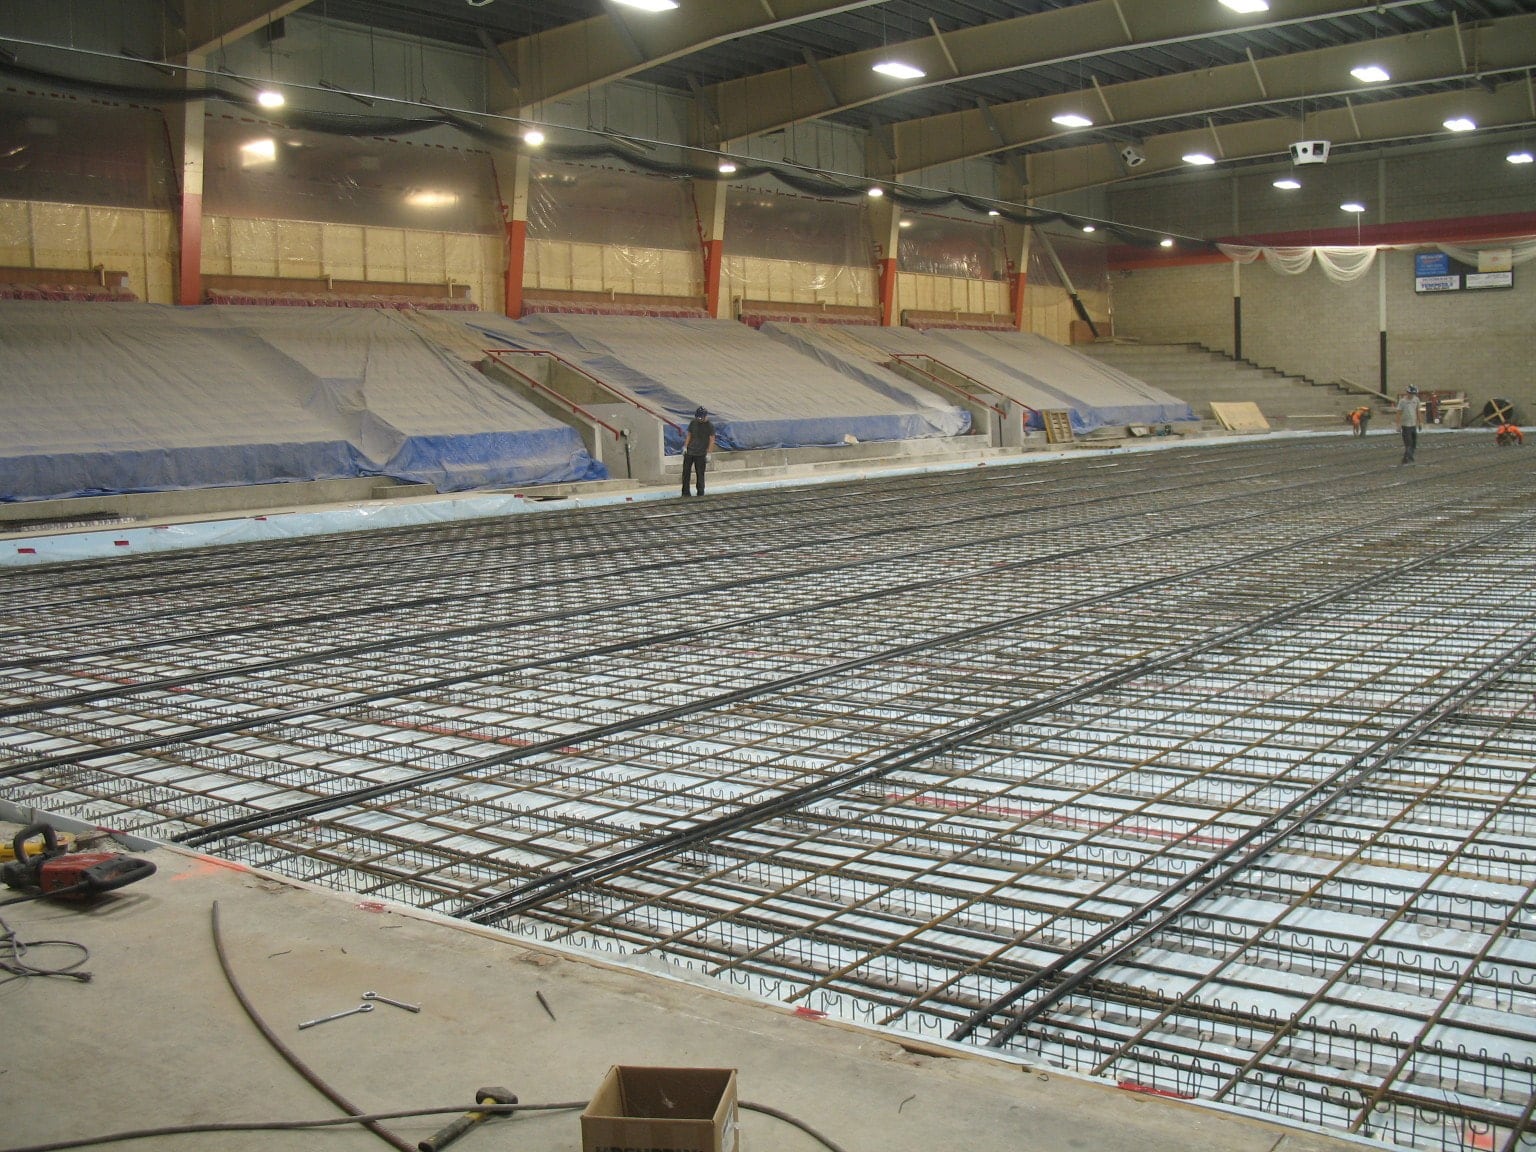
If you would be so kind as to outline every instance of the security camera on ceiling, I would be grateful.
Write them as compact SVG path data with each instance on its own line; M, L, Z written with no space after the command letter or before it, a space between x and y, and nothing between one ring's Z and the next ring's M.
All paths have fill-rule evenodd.
M1304 140L1290 144L1290 153L1293 163L1297 165L1312 164L1327 164L1330 142L1326 140Z
M1146 157L1134 146L1128 145L1120 150L1120 155L1124 164L1128 168L1133 168L1145 163Z

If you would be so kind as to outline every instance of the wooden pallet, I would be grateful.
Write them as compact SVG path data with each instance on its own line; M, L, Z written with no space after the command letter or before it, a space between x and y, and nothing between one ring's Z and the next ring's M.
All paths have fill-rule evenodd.
M1070 421L1070 412L1065 410L1042 410L1041 415L1048 443L1068 443L1075 440Z

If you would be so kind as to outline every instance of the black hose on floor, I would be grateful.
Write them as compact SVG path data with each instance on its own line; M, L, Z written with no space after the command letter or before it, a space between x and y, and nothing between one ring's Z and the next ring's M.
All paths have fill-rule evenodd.
M214 900L211 910L211 929L214 946L227 983L251 1021L286 1062L314 1087L351 1117L400 1152L416 1152L416 1145L395 1134L374 1120L364 1118L363 1110L350 1102L306 1064L268 1025L245 994L232 969L222 940L218 902Z
M525 1111L569 1110L586 1108L588 1100L542 1104L494 1105L466 1105L372 1113L361 1113L322 1120L226 1122L153 1127L0 1149L0 1152L55 1152L127 1141L181 1135L244 1131L293 1131L361 1124L371 1127L379 1121L478 1111L496 1115L513 1115ZM771 1106L741 1101L739 1108L770 1116L800 1129L832 1152L847 1152L844 1148L802 1120Z

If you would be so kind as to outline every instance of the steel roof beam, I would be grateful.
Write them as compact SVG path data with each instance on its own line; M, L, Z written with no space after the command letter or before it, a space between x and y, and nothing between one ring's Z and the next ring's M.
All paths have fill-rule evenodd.
M201 56L241 39L309 5L312 0L193 0L188 0L183 28L184 44L183 52L187 57Z
M1366 45L1343 45L1280 57L1250 58L1243 63L1104 86L1093 83L1094 89L905 121L895 125L896 171L879 175L906 176L928 168L1010 149L1018 149L1093 130L1062 130L1050 117L1070 111L1094 117L1097 129L1149 125L1175 118L1343 96L1367 95L1389 88L1501 74L1524 69L1536 58L1536 18L1536 14L1511 17L1482 26L1472 32L1478 73L1468 73L1461 64L1465 32L1451 27L1374 41ZM1372 62L1387 68L1392 78L1388 85L1362 85L1349 78L1350 67ZM1095 113L1113 109L1120 114L1106 121Z
M899 44L820 61L820 66L840 100L830 102L806 65L715 84L714 93L727 141L734 141L856 108L885 98L930 87L968 81L1046 65L1089 60L1108 53L1211 38L1387 9L1424 6L1430 0L1389 0L1380 4L1341 3L1337 0L1288 0L1284 16L1239 17L1219 5L1170 4L1165 0L1092 0L1069 7L960 29ZM871 71L874 64L892 56L925 70L926 80L896 81ZM949 66L952 57L959 72Z
M1480 131L1524 127L1533 124L1524 78L1499 85L1492 94L1481 88L1369 103L1308 113L1303 127L1294 117L1278 117L1220 126L1220 146L1225 161L1287 157L1290 144L1302 138L1330 139L1334 149L1448 138L1443 122L1451 116L1471 116ZM1115 143L1098 143L1088 146L1035 153L1028 156L1029 194L1033 199L1129 179ZM1192 171L1181 157L1194 151L1215 152L1211 130L1197 129L1147 137L1137 148L1147 158L1133 173L1138 179L1161 172ZM1460 138L1466 143L1475 142L1476 136Z
M652 20L626 22L614 12L556 27L500 46L500 51L523 84L518 90L507 87L499 74L494 75L489 107L504 114L524 115L534 106L593 86L605 84L734 39L870 6L881 0L774 0L770 3L697 4L683 16L662 13Z

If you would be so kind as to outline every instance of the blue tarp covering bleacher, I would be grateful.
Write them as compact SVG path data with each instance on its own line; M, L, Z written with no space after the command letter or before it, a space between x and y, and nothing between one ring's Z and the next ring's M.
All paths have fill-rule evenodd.
M927 357L1032 410L1027 426L1041 428L1040 410L1067 410L1074 432L1083 433L1108 425L1192 421L1197 419L1188 403L1100 362L1033 334L951 330L920 331L908 328L878 328L861 326L764 324L762 332L814 354L872 361L898 353Z
M612 387L628 393L684 426L700 405L710 412L720 447L729 450L840 444L850 437L861 442L956 436L969 430L970 414L872 363L833 365L806 355L734 321L559 314L531 316L515 322L481 316L465 321L496 344L525 350L538 349L560 354ZM667 429L667 451L681 451L681 431Z
M16 301L0 303L0 356L5 366L0 391L7 415L0 437L0 499L17 500L371 476L430 483L442 491L600 478L606 473L587 454L578 433L492 383L430 342L392 311L373 309L232 308Z

